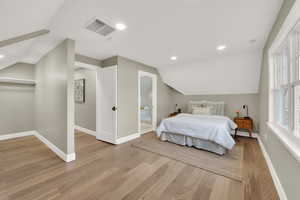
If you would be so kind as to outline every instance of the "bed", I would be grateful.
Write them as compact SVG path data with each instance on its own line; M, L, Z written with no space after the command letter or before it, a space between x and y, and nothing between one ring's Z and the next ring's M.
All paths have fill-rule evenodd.
M190 101L188 107L188 113L177 114L177 116L164 119L161 123L156 132L158 137L163 141L166 141L181 145L192 146L197 147L195 148L206 150L220 155L224 155L227 151L233 148L235 144L235 142L231 135L231 131L238 126L229 118L224 115L224 102L200 101ZM194 111L200 109L199 113ZM207 109L210 113L205 113ZM205 111L204 114L200 112Z

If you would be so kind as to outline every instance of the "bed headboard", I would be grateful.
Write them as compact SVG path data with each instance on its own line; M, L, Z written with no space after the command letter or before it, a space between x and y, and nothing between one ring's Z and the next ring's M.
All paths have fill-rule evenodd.
M212 109L213 114L215 115L219 115L224 116L224 102L220 101L219 102L213 101L209 101L204 100L200 101L190 101L189 104L189 110L190 114L192 111L192 107L211 107Z

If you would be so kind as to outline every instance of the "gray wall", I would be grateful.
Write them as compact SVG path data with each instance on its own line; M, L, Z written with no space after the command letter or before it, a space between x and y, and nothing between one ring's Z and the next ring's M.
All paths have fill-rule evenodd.
M114 65L118 64L118 131L118 137L122 137L137 133L138 131L138 71L140 70L152 73L158 74L158 95L157 99L158 107L158 124L162 118L167 116L172 110L172 103L170 103L172 100L172 90L165 84L162 81L157 70L154 68L131 60L123 57L118 56L107 59L102 62L102 66L105 67Z
M182 108L183 112L187 112L188 108L188 105L189 101L211 100L212 101L224 101L225 105L224 111L226 116L227 116L233 119L236 115L235 111L238 110L242 111L242 105L246 104L247 106L248 104L250 118L251 117L254 121L255 126L255 130L256 132L259 126L259 95L257 94L247 94L215 95L184 95L174 91L173 96L174 100L174 104L173 107L175 110L175 104L178 104L179 107Z
M76 103L75 101L75 125L86 128L90 130L96 131L96 71L87 69L81 69L83 68L76 70L75 69L74 78L75 80L84 78L85 80L85 102L83 103Z
M69 128L70 126L68 119L72 121L72 117L68 115L73 115L74 120L74 114L70 109L72 106L73 93L69 93L69 89L73 90L73 74L75 50L74 41L69 40L65 40L41 59L36 65L36 82L37 80L35 96L35 126L37 131L65 153L74 153L74 142L71 137L68 143L68 139L70 132ZM74 109L74 103L73 105L73 111Z
M0 77L18 78L21 79L35 79L35 65L24 63L19 63L12 65L6 68L0 70Z
M289 200L299 200L299 186L298 188L300 177L300 165L292 155L288 151L285 147L280 141L274 133L267 128L266 123L268 120L268 82L269 78L268 73L268 51L271 45L279 31L284 21L295 1L293 0L284 0L283 4L280 11L276 21L269 36L266 44L264 49L263 56L261 76L260 83L260 125L261 130L260 131L262 136L261 139L265 146L267 151L270 156L275 169L284 188Z
M118 64L118 56L113 56L115 57L112 57L102 60L101 65L102 67L106 67L113 66Z
M95 65L100 67L102 63L102 61L97 59L96 59L86 56L78 54L77 55L76 53L75 58L76 61L88 64Z
M34 126L34 122L33 118L34 98L35 87L17 84L8 84L0 83L0 135L21 132L26 131L35 130ZM34 65L22 63L18 63L7 68L0 70L0 77L5 77L25 79L34 79L34 72L35 68Z

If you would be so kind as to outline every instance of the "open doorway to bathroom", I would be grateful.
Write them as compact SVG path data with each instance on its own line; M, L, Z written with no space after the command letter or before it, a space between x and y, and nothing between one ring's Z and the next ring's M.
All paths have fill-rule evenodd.
M157 78L156 74L148 73L150 72L139 71L139 91L138 98L139 103L138 105L139 133L142 134L149 132L150 132L156 129L157 119Z

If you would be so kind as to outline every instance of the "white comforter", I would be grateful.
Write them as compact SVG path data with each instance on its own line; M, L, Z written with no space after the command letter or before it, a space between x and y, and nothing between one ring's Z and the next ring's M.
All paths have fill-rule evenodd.
M235 142L231 136L231 130L237 128L237 125L229 118L224 116L208 115L179 114L175 117L168 118L163 120L157 130L157 135L159 138L163 131L164 132L176 133L200 139L212 141L218 144L227 149L232 149L235 144Z

